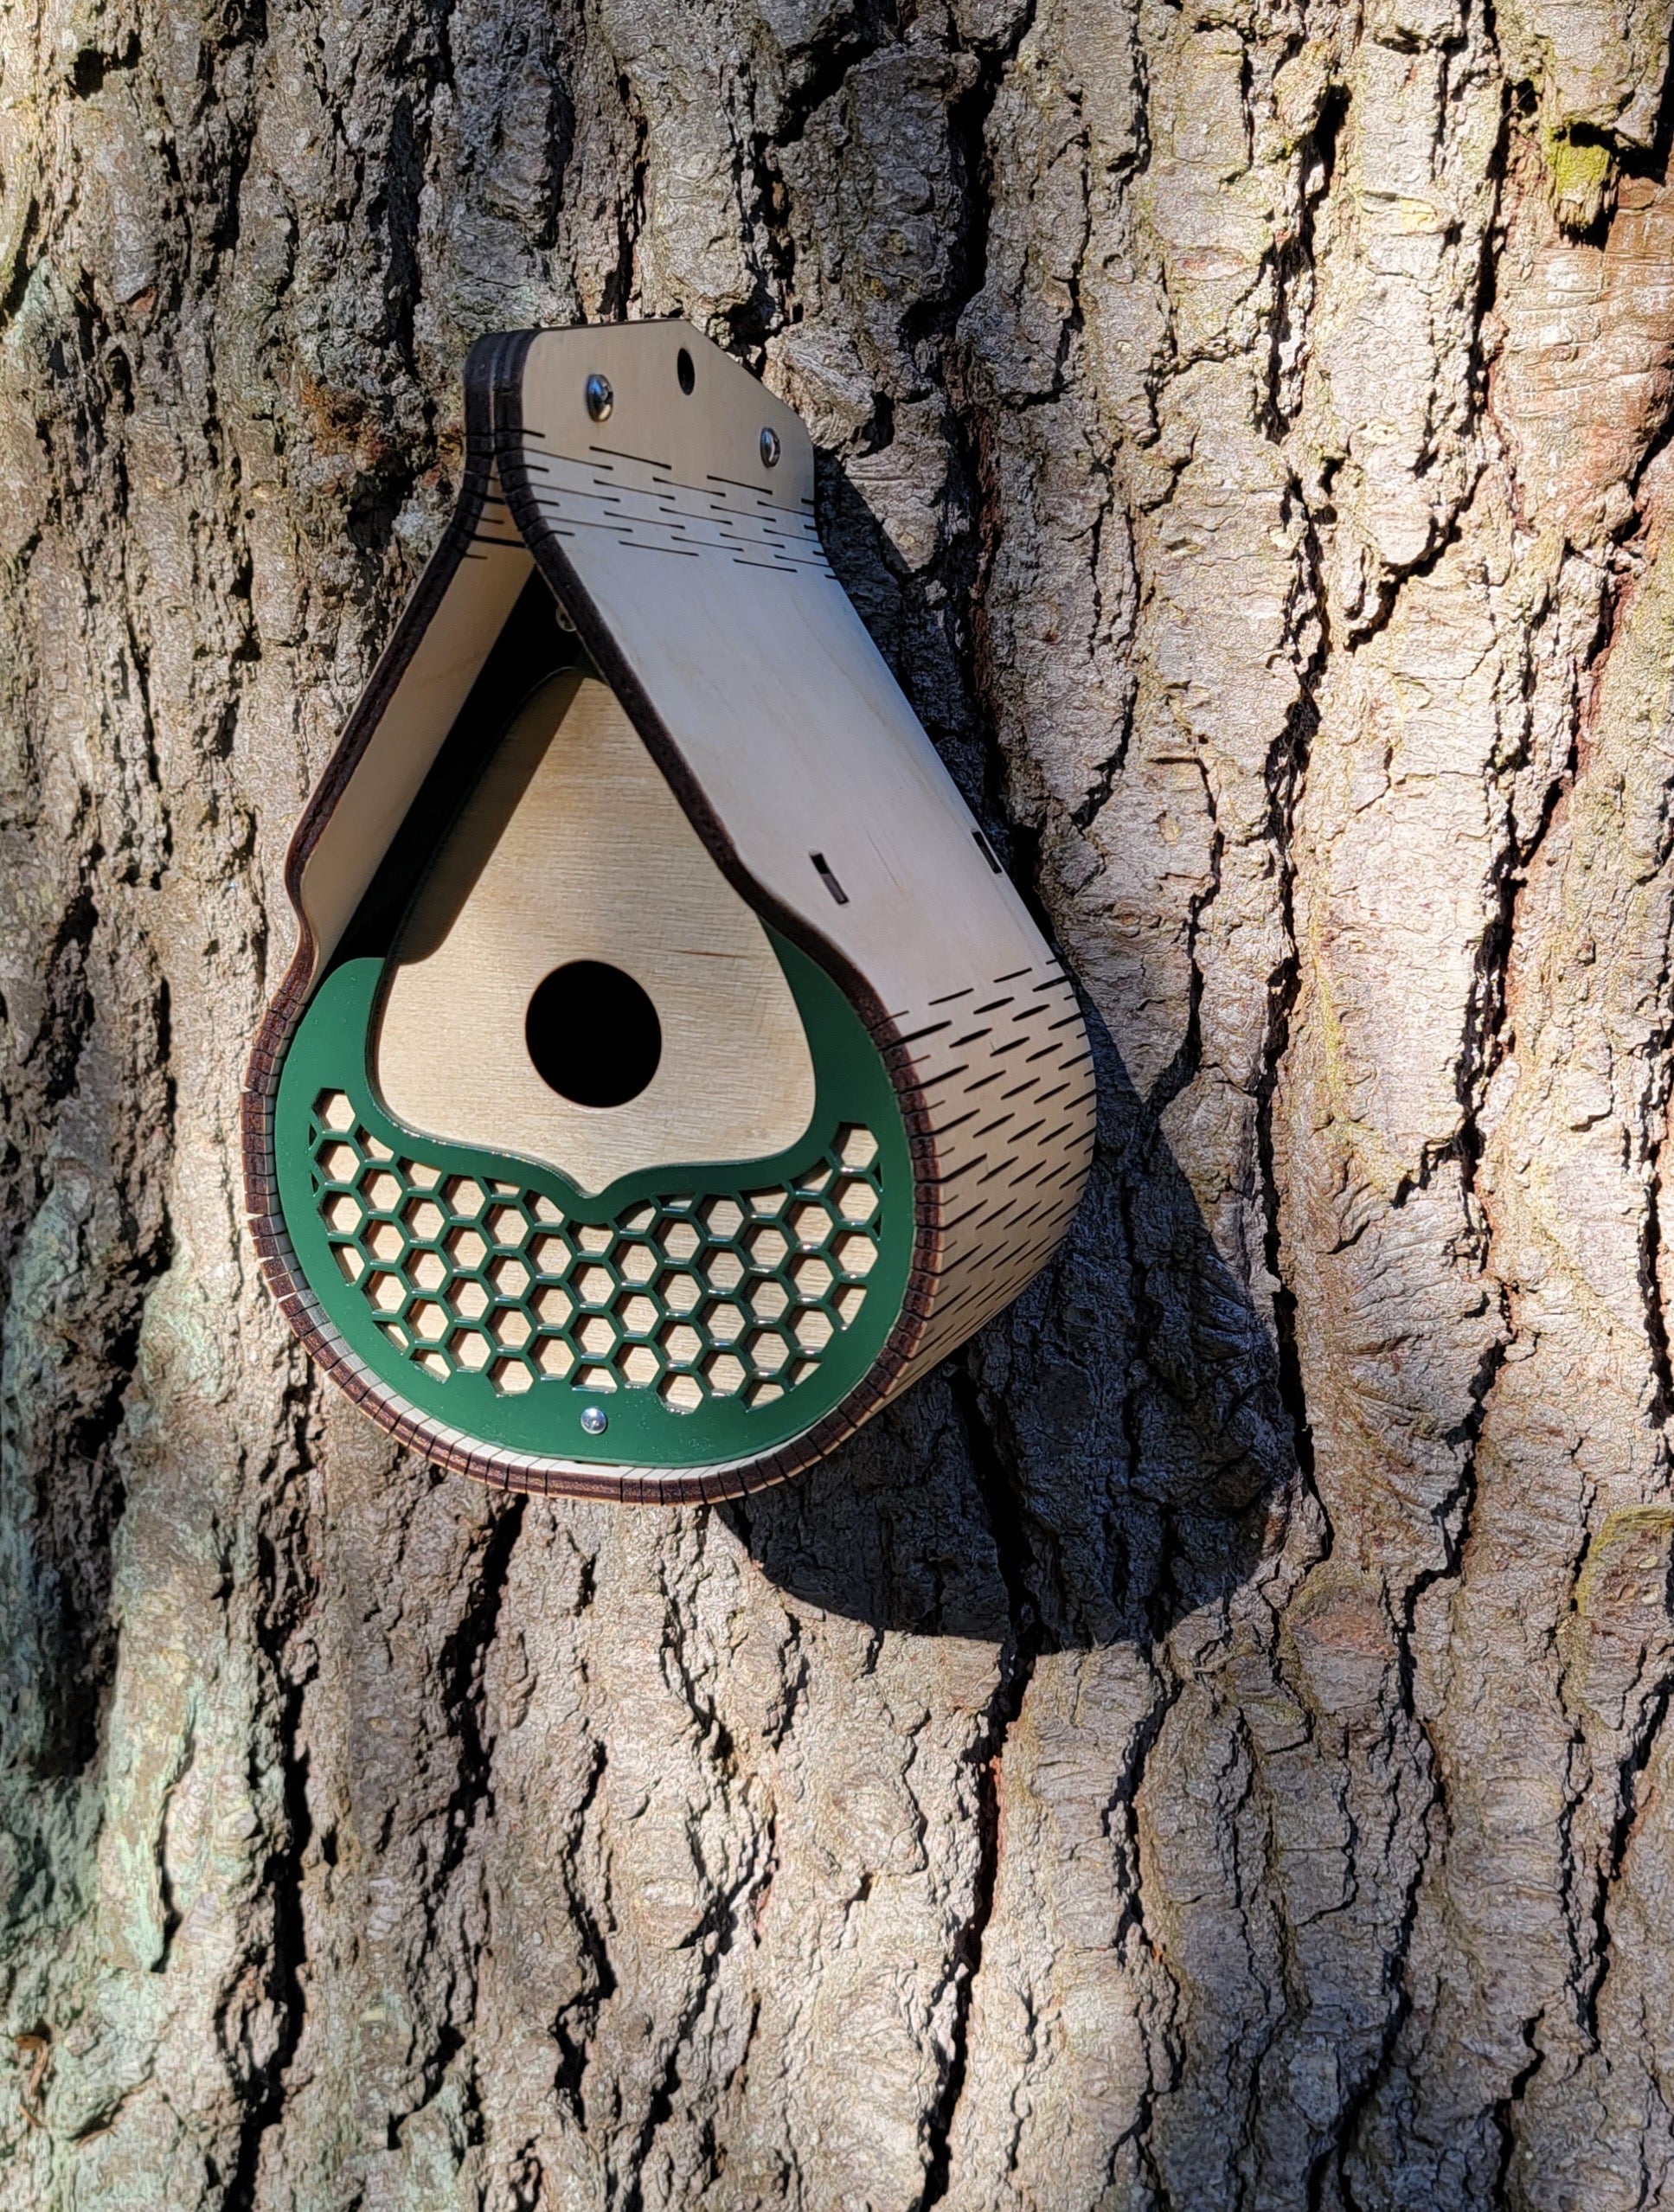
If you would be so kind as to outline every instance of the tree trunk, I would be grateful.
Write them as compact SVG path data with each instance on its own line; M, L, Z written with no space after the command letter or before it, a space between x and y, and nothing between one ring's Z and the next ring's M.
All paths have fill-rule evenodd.
M0 17L0 557L5 561L0 1251L6 1270L0 1580L0 2207L224 2210L1116 2212L1674 2205L1674 1493L1661 1166L1674 1027L1674 191L1666 185L1669 0L1376 0L1368 10L1081 0L257 1L63 0ZM279 875L288 829L451 503L465 347L485 330L682 311L804 410L820 448L826 542L885 653L1087 991L1101 1062L1101 1162L1060 1263L972 1348L808 1479L730 1510L674 1511L505 1500L405 1459L313 1376L262 1293L241 1229L235 1140L242 1056L292 940Z

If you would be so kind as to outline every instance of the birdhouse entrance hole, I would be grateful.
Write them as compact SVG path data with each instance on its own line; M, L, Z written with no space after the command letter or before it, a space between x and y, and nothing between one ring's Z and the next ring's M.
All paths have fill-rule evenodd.
M656 1009L645 991L620 968L596 960L576 960L558 967L543 979L530 999L525 1023L526 1042L536 1071L551 1089L574 1104L598 1109L617 1108L639 1095L652 1080L662 1055L662 1031Z

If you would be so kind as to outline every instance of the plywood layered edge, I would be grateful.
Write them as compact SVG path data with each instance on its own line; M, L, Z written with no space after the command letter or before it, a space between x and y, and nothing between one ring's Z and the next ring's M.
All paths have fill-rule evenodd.
M1017 1006L1040 1003L1057 1045L1027 1040L1029 1055L1050 1059L1047 1115L995 1114L960 1087L955 1042L963 1031L939 1003L890 1008L872 979L800 907L778 897L752 872L544 515L529 468L522 408L522 369L537 332L482 341L466 365L466 455L458 507L298 825L286 864L285 884L298 916L298 946L253 1047L241 1106L247 1221L266 1284L305 1349L366 1414L398 1441L445 1468L508 1490L664 1504L727 1499L791 1478L828 1454L1010 1300L1052 1253L1075 1209L1091 1159L1094 1100L1087 1049L1069 978L1030 926L1036 957L997 976L967 978L949 996L1017 1023ZM484 1445L425 1415L364 1364L338 1334L305 1282L282 1216L273 1164L273 1123L284 1057L330 948L306 898L305 871L468 558L491 546L539 569L719 868L747 904L831 975L862 1018L891 1079L907 1133L914 1174L914 1250L902 1309L873 1369L824 1419L777 1451L711 1466L654 1471L521 1453ZM995 1204L982 1195L1004 1167L1007 1186ZM991 1157L1010 1144L1018 1149L1007 1164ZM495 642L483 636L478 666Z

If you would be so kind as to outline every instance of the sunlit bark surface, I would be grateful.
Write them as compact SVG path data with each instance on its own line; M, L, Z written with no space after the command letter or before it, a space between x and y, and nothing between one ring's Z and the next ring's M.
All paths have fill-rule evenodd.
M1674 746L1674 193L1666 183L1669 0L10 0L0 22L0 1255L6 1290L0 1503L0 2207L106 2212L1413 2212L1674 2204L1674 1491L1662 1162L1669 1093ZM234 1107L245 1047L293 941L279 877L288 828L451 502L465 349L488 329L680 311L760 371L813 427L828 544L883 651L1088 994L1103 1074L1101 1164L1061 1263L958 1361L810 1479L733 1510L671 1513L504 1501L404 1459L311 1375L261 1293L240 1227Z

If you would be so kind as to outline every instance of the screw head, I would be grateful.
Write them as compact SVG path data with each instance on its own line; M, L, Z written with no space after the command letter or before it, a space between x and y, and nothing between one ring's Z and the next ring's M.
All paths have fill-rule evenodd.
M595 422L602 422L609 417L613 408L613 392L608 379L601 374L595 373L588 376L585 388L585 401L589 416Z
M597 1436L604 1433L608 1426L608 1418L603 1408L590 1404L580 1412L580 1424L584 1433L590 1436Z
M763 426L760 435L759 446L761 461L765 467L771 468L776 465L780 455L780 442L777 434L770 426Z

